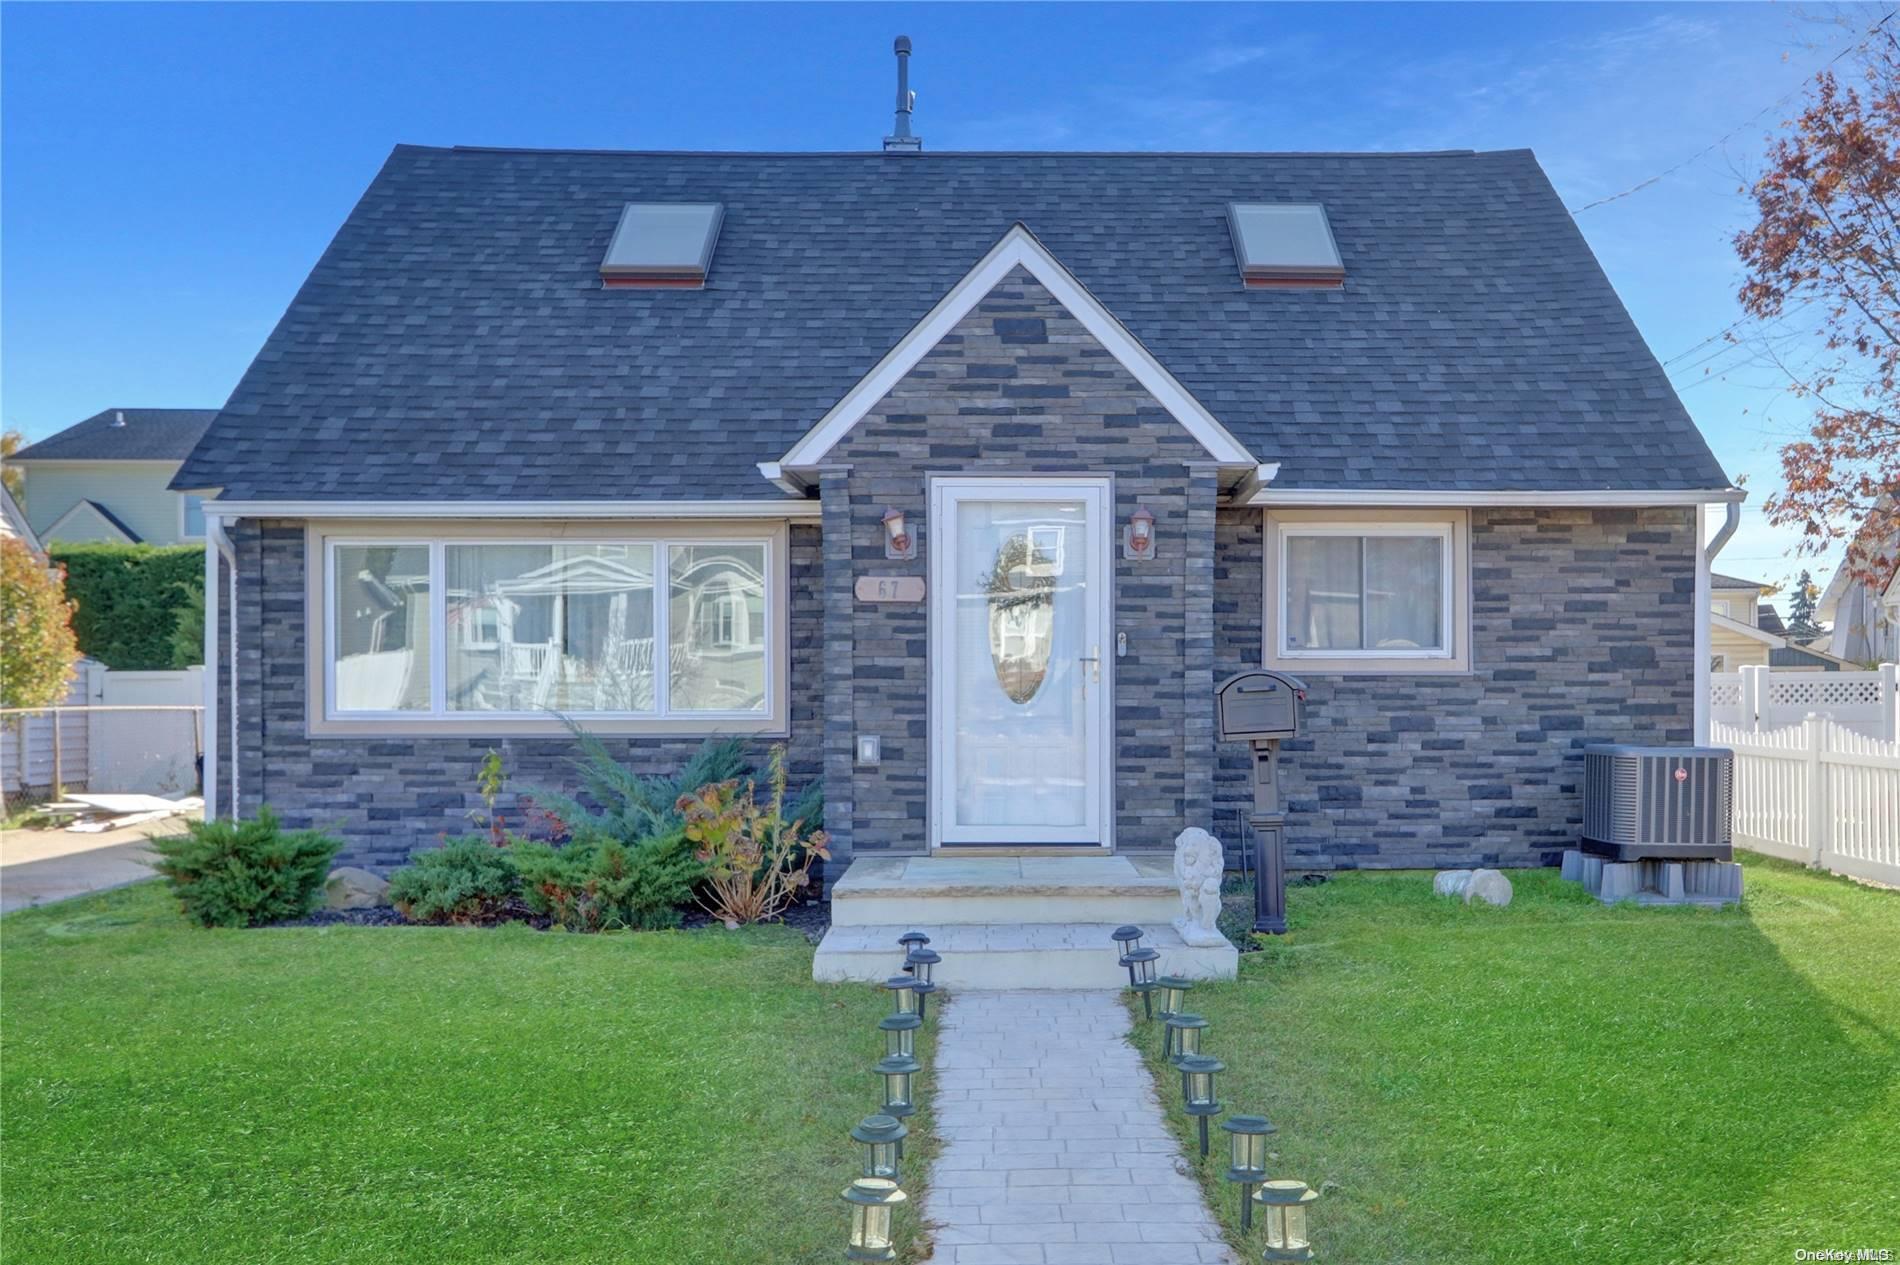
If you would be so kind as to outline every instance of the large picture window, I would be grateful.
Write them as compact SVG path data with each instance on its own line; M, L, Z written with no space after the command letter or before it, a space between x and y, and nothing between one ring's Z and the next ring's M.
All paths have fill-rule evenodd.
M540 732L563 716L629 732L758 732L782 723L783 586L777 575L785 537L661 535L608 539L455 537L373 539L340 533L316 537L312 558L320 560L325 637L314 666L321 669L322 723L421 724L451 731Z
M1282 513L1268 516L1268 659L1295 670L1428 671L1462 668L1468 663L1463 628L1467 602L1462 518L1392 519L1375 516L1349 520L1323 515Z

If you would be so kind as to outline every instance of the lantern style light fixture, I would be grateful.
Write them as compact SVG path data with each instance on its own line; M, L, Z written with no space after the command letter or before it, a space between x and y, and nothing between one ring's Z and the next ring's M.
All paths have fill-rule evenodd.
M899 1056L914 1059L914 1037L916 1030L922 1026L923 1020L921 1016L913 1012L887 1015L879 1021L878 1026L886 1035L886 1056Z
M1131 925L1122 925L1111 933L1119 961L1125 958L1128 953L1139 946L1146 933L1139 927Z
M851 1137L864 1147L861 1175L867 1178L884 1178L896 1182L899 1178L898 1166L902 1143L908 1132L907 1128L899 1118L886 1114L876 1114L864 1118L851 1132Z
M1138 506L1130 515L1125 534L1125 544L1124 557L1132 559L1150 559L1154 557L1154 534L1155 516L1146 506Z
M1184 1102L1187 1114L1198 1119L1198 1129L1201 1159L1209 1155L1209 1119L1221 1112L1222 1108L1216 1097L1215 1082L1216 1074L1224 1069L1224 1064L1217 1058L1196 1054L1184 1057L1178 1066L1181 1073Z
M1153 1020L1152 995L1157 986L1156 975L1156 964L1160 956L1158 950L1151 948L1139 948L1130 952L1124 960L1129 972L1131 989L1142 997L1145 1017L1149 1020Z
M908 559L915 557L915 543L909 531L904 511L893 506L887 506L883 511L881 522L886 537L885 550L887 559Z
M913 1089L913 1079L922 1066L913 1056L887 1055L874 1066L874 1070L884 1081L884 1102L880 1110L882 1114L900 1120L916 1113ZM898 1157L902 1155L901 1137L898 1146Z
M1202 1033L1209 1024L1205 1017L1185 1012L1175 1012L1165 1022L1165 1026L1173 1032L1170 1047L1173 1052L1169 1057L1170 1064L1178 1068L1185 1056L1200 1054Z
M892 1228L893 1210L907 1200L905 1193L889 1178L859 1177L842 1195L851 1208L852 1220L846 1255L850 1261L887 1262L896 1258Z
M919 1007L915 989L916 981L911 975L899 974L887 978L883 986L892 993L893 1001L892 1015L906 1015L918 1013Z
M930 937L920 930L913 929L905 932L897 939L901 948L907 956L912 951L930 943ZM909 969L908 964L905 969Z
M914 989L917 1000L917 1009L920 1016L927 1014L927 997L938 988L934 981L934 967L942 961L941 955L935 951L926 947L918 946L911 949L906 956L906 970L910 972L915 982Z
M1303 1182L1293 1179L1278 1179L1263 1183L1252 1197L1264 1225L1265 1248L1262 1259L1269 1262L1304 1262L1316 1259L1307 1234L1307 1207L1320 1196Z
M1230 1164L1224 1178L1240 1186L1242 1230L1251 1230L1253 1223L1253 1190L1266 1181L1266 1138L1277 1130L1265 1117L1246 1115L1233 1115L1223 1122L1221 1127L1230 1134Z
M1185 1001L1187 992L1194 986L1194 981L1182 976L1170 975L1161 977L1157 982L1162 998L1160 1017L1163 1021L1163 1058L1171 1056L1174 1031L1165 1022L1176 1013L1185 1013Z

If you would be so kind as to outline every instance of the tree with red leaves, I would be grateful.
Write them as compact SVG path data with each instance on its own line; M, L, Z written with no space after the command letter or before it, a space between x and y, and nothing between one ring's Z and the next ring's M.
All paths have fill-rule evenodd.
M1746 273L1739 297L1746 312L1766 322L1812 311L1823 353L1806 365L1783 364L1796 397L1813 402L1809 434L1782 447L1783 486L1764 503L1768 522L1803 529L1802 554L1819 554L1843 539L1849 542L1843 566L1852 578L1884 587L1900 552L1900 505L1891 494L1900 484L1900 48L1878 29L1856 55L1859 84L1843 84L1831 70L1820 75L1802 112L1770 146L1766 169L1750 188L1759 221L1734 239Z

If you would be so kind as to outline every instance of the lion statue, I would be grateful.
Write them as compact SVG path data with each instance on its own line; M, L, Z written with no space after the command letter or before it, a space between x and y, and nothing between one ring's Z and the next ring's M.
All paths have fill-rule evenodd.
M1224 873L1224 852L1220 840L1201 828L1190 828L1180 832L1175 841L1174 873L1180 888L1183 916L1173 921L1186 946L1205 947L1226 943L1217 926L1221 908L1221 886Z

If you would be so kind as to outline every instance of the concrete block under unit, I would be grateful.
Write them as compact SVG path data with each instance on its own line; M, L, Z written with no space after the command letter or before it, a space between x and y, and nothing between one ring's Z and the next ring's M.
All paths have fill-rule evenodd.
M1738 862L1692 861L1682 863L1685 895L1692 898L1711 899L1725 903L1739 902L1742 896L1742 867Z

